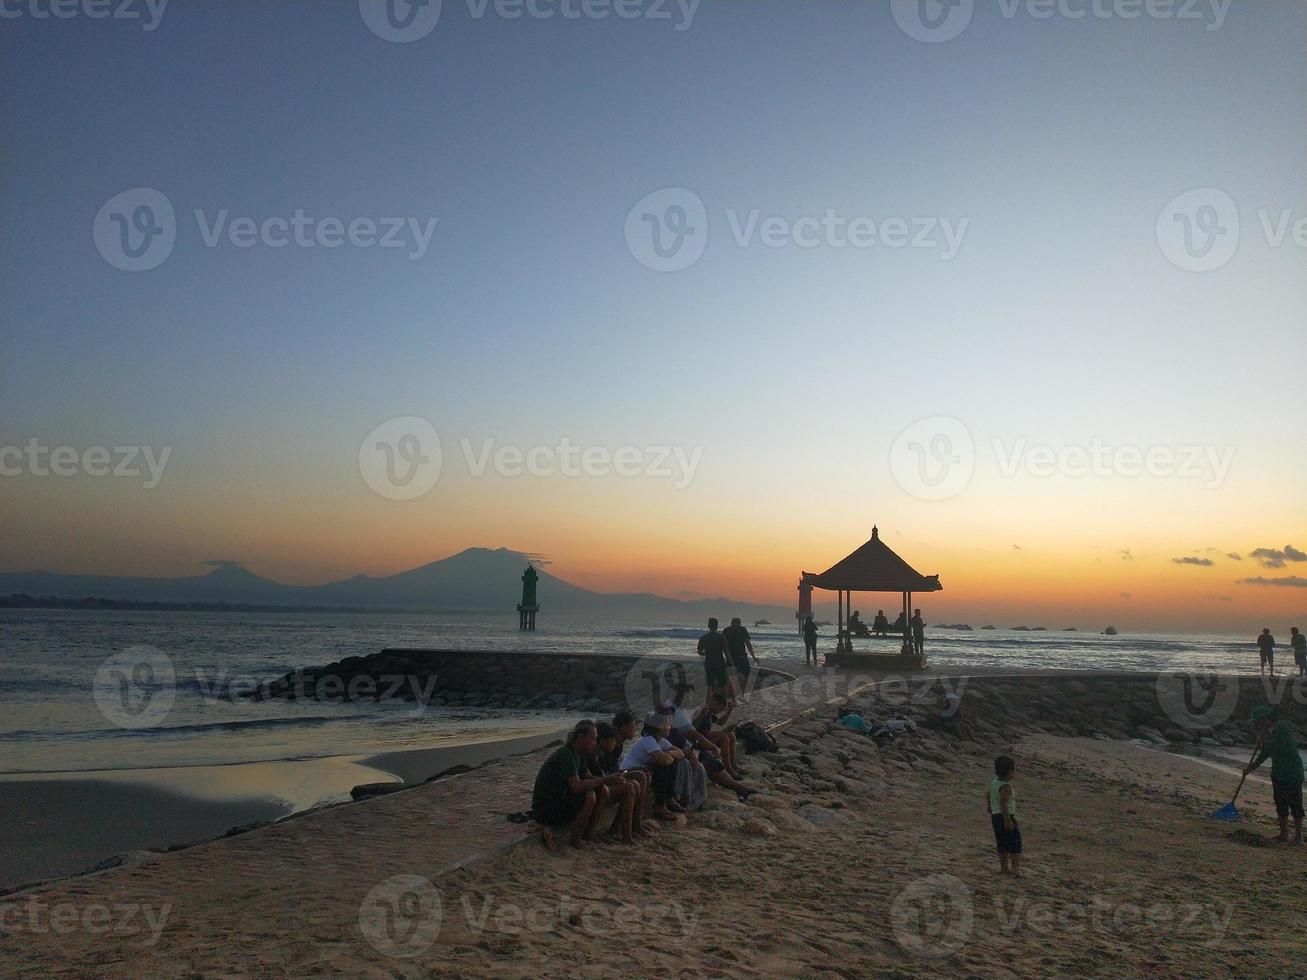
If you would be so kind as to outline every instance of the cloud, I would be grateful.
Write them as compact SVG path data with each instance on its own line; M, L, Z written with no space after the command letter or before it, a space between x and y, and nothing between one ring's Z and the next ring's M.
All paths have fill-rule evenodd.
M1243 557L1238 553L1231 552L1226 554L1226 557L1232 560L1237 561L1244 561Z
M1120 592L1120 597L1124 599L1128 600L1132 599L1132 593L1127 591Z
M1133 561L1134 557L1129 548L1121 549L1118 552L1122 560L1129 561Z
M1258 548L1251 552L1251 556L1264 567L1273 569L1285 567L1286 562L1307 562L1307 554L1291 545L1287 545L1282 549Z
M1021 546L1014 544L1012 546L1013 550L1017 551L1021 551L1023 550Z
M1204 567L1211 567L1215 565L1214 561L1206 558L1190 557L1183 557L1181 558L1173 558L1171 562L1181 565L1190 565Z
M1263 577L1246 578L1239 580L1235 584L1274 587L1307 588L1307 578L1293 576L1267 579Z

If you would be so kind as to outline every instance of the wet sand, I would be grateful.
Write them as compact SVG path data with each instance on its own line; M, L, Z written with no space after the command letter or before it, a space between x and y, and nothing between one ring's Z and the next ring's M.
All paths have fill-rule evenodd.
M122 855L195 843L223 836L232 828L278 820L295 813L347 801L354 785L379 782L419 783L451 769L475 768L491 760L531 751L559 737L550 735L357 756L236 765L8 776L0 780L0 891L28 884L78 874Z

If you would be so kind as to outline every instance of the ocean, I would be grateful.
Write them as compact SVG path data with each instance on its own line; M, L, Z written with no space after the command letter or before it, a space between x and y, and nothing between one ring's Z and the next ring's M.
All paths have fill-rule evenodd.
M363 703L251 701L227 695L232 684L256 684L292 671L394 646L691 656L703 627L689 623L620 624L542 619L535 634L519 633L514 615L7 610L0 614L0 774L75 772L232 764L359 755L543 734L561 729L575 718L554 713L418 707L408 702ZM1106 636L1090 633L932 630L926 639L931 665L941 673L975 667L1156 671L1174 669L1248 673L1257 670L1257 654L1250 637L1162 634ZM176 677L168 712L145 727L125 727L100 708L95 695L97 673L108 657L141 645L155 648ZM802 667L804 653L797 632L786 624L751 629L759 657Z

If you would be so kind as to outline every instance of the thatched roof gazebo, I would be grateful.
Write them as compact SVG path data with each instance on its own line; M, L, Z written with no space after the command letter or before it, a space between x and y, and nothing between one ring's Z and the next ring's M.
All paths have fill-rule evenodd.
M848 626L852 592L888 592L901 594L903 605L904 643L901 654L912 658L912 648L910 624L913 593L942 591L938 575L922 575L910 566L880 539L878 529L874 526L871 538L849 555L820 574L803 572L801 582L814 588L837 592L838 612L838 627L836 655L841 657L852 653L852 635ZM924 666L924 657L921 661L910 666Z

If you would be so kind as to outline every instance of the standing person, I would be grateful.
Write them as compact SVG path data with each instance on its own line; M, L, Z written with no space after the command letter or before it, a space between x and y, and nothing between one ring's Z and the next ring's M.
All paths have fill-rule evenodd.
M911 625L913 649L914 653L919 657L924 656L924 632L925 624L922 618L921 609L917 608L914 612L910 625Z
M810 663L814 667L818 666L817 655L817 645L818 629L813 616L808 616L805 620L803 626L803 633L805 649L805 667Z
M1016 774L1016 764L1010 756L1002 755L995 759L995 777L991 782L985 796L987 811L990 815L1000 863L1000 873L1022 877L1020 867L1023 844L1017 817L1016 791L1013 784Z
M554 840L552 829L571 824L569 838L572 845L579 847L591 841L609 800L609 787L624 781L621 776L600 777L591 775L586 759L593 754L597 744L597 729L592 721L580 721L569 734L564 744L547 758L538 773L533 789L532 812L534 819L545 827L544 838L546 844L552 851Z
M731 625L722 631L730 656L732 666L736 675L735 682L738 693L743 695L748 689L748 681L751 670L750 657L754 664L758 663L748 630L743 626L740 618L736 617L731 620Z
M1269 668L1270 674L1274 677L1274 658L1275 640L1268 627L1265 627L1257 639L1260 655L1260 673L1265 674Z
M698 654L704 658L704 666L709 690L720 690L733 696L727 665L727 648L726 641L722 633L718 631L719 622L715 617L708 620L708 631L699 638L697 649Z
M1295 661L1301 676L1307 675L1307 636L1300 632L1299 627L1291 627L1291 644Z
M1259 752L1245 771L1245 775L1250 774L1270 758L1272 762L1271 779L1280 830L1279 842L1283 845L1288 844L1288 815L1292 813L1295 825L1294 843L1302 844L1304 766L1296 745L1292 729L1287 721L1277 721L1273 709L1260 704L1252 711L1252 718L1257 732Z

